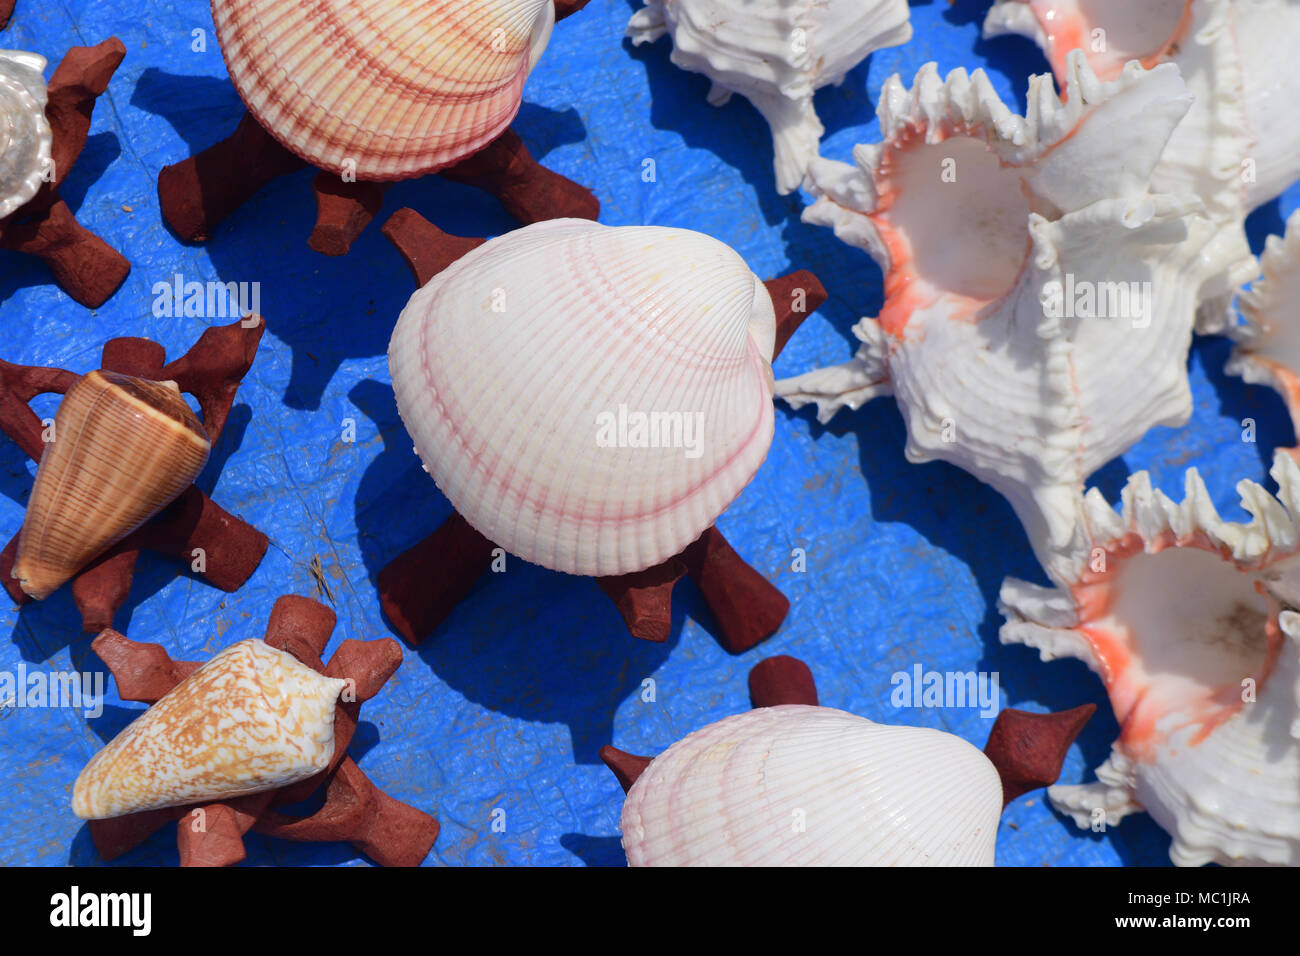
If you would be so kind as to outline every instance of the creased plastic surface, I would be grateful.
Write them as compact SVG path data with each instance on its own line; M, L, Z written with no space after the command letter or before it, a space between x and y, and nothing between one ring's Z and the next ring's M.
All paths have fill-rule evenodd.
M678 585L675 630L667 646L632 641L593 580L556 575L517 561L482 583L432 640L413 651L367 712L351 748L364 771L395 796L437 816L443 827L429 864L622 864L616 827L623 794L596 754L603 743L652 754L694 729L747 706L745 673L763 655L793 653L812 665L824 703L882 721L940 727L982 746L992 722L973 709L895 709L890 675L924 669L998 671L1002 706L1062 709L1093 700L1101 709L1072 751L1061 780L1087 781L1117 732L1099 682L1079 663L1040 664L1031 650L997 644L996 592L1005 575L1042 579L1009 507L992 491L947 464L909 465L903 457L904 425L891 399L818 427L811 414L779 409L774 446L759 476L719 523L735 547L794 602L784 629L758 649L733 659L714 642L705 608L688 581ZM198 337L206 320L154 317L152 287L180 273L188 280L257 281L269 331L201 485L273 538L268 557L242 592L226 596L147 554L117 625L135 639L160 642L177 658L205 659L235 640L262 635L274 598L285 592L321 595L310 567L317 558L341 621L331 642L388 635L373 582L380 567L439 524L450 508L423 473L397 417L383 353L394 321L414 286L377 225L407 204L452 233L493 235L513 225L489 196L433 178L398 185L348 258L326 259L305 246L314 210L308 171L275 182L200 246L182 246L160 221L155 188L157 170L229 134L242 112L216 46L207 3L69 0L66 4L21 3L0 45L37 51L56 62L68 46L120 35L129 53L97 108L87 149L62 191L82 220L134 263L124 287L99 311L85 310L56 289L40 262L0 252L0 357L87 371L110 336L148 335L177 355ZM595 189L607 224L648 223L701 229L733 245L762 276L812 268L832 295L780 356L777 377L848 359L853 321L879 309L881 276L864 254L797 220L802 198L776 196L766 124L740 97L721 110L706 105L707 80L671 67L667 39L633 51L622 36L632 2L599 0L561 25L528 86L516 129L545 164ZM89 757L141 709L119 701L110 682L103 716L89 719L76 709L0 709L0 864L97 863L85 826L67 810L71 784ZM1148 467L1160 488L1179 492L1185 467L1198 465L1225 516L1240 516L1232 486L1242 477L1263 480L1273 447L1295 443L1280 401L1273 393L1223 376L1226 342L1199 339L1190 360L1196 411L1188 429L1158 429L1096 479L1112 498L1129 472ZM891 72L908 78L928 59L947 69L984 66L1005 101L1023 106L1025 77L1048 67L1027 41L977 38L986 2L914 4L914 41L879 53L816 102L829 131L822 152L846 160L854 142L876 139L875 92ZM1143 815L1101 834L1085 834L1049 809L1040 790L1007 808L998 839L1000 864L1166 864L1168 838ZM42 605L0 610L0 670L102 670L65 589ZM301 845L248 836L250 864L358 864L364 859L347 845ZM0 529L18 529L33 469L11 443L0 444ZM166 865L177 860L171 826L119 862ZM1252 218L1255 250L1295 204L1295 190ZM792 571L794 548L806 550L806 572ZM1256 442L1242 442L1244 418L1254 419Z

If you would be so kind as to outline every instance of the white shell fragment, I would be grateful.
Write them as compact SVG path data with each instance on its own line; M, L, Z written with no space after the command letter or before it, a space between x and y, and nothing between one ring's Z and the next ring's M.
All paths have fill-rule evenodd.
M652 42L668 33L674 45L670 60L681 68L706 75L713 84L707 100L717 107L725 104L733 93L740 93L758 109L772 129L778 191L785 195L799 188L809 162L816 157L823 128L813 107L813 95L821 86L841 84L846 74L875 50L906 43L912 35L907 0L681 0L645 0L645 6L632 17L627 31L634 44Z
M346 681L322 676L287 653L254 638L227 647L153 705L104 748L83 769L74 786L73 811L81 819L102 819L153 809L214 801L276 788L313 776L328 766L334 751L334 705Z
M721 242L692 231L657 227L608 227L584 220L548 220L491 240L457 261L414 294L399 318L388 352L398 409L429 474L469 524L513 555L555 570L585 575L617 575L645 569L679 552L704 532L750 481L769 450L774 424L771 367L776 318L770 294L737 253Z
M1132 476L1122 494L1122 513L1116 514L1095 489L1088 493L1084 513L1088 539L1075 555L1074 574L1054 589L1010 579L1001 588L1002 643L1021 643L1037 649L1044 660L1070 656L1084 661L1104 682L1122 732L1092 785L1051 787L1050 801L1084 828L1115 824L1125 815L1145 809L1173 838L1171 857L1176 864L1300 864L1300 617L1263 590L1277 574L1296 567L1300 540L1300 469L1285 452L1277 453L1271 473L1279 486L1278 499L1250 480L1237 484L1243 506L1253 517L1246 525L1221 519L1194 468L1187 473L1185 499L1180 505L1153 489L1145 472Z
M796 705L754 709L716 722L675 743L648 766L628 792L621 817L622 841L630 866L842 866L846 865L937 866L993 866L996 834L1003 801L1002 783L992 763L976 748L954 735L926 728L881 725L836 709Z
M1231 297L1237 286L1255 276L1255 268L1244 231L1244 217L1300 179L1300 127L1293 107L1300 95L1300 72L1294 68L1296 37L1300 35L1300 1L1290 0L998 0L986 16L985 36L1014 32L1031 38L1044 49L1059 80L1063 80L1068 51L1081 48L1100 79L1114 78L1128 60L1139 59L1145 67L1166 61L1178 65L1195 101L1153 173L1152 188L1164 192L1190 191L1201 198L1219 231L1201 254L1217 267L1203 288L1199 332L1217 332L1232 324Z
M1248 383L1273 387L1281 396L1288 410L1295 431L1300 435L1300 311L1296 308L1300 300L1300 212L1295 212L1288 218L1284 237L1269 236L1260 262L1263 274L1249 289L1241 292L1237 300L1245 323L1228 330L1238 344L1225 367L1226 372L1240 376Z
M14 50L0 50L0 219L10 215L33 198L50 170L52 133L44 111L47 99L44 72L47 60L38 54Z
M833 227L838 237L869 252L885 272L885 302L878 319L865 318L854 330L862 345L853 362L777 382L777 393L796 407L816 402L821 420L881 395L895 394L908 426L907 456L914 462L944 459L972 473L1010 499L1044 567L1071 546L1085 477L1135 443L1152 425L1183 425L1192 408L1185 367L1201 277L1208 266L1197 254L1214 231L1195 196L1151 193L1147 182L1170 134L1191 102L1174 66L1126 67L1115 81L1100 82L1078 52L1071 53L1065 102L1058 98L1049 75L1031 78L1025 119L1004 107L984 73L955 70L944 81L932 63L922 68L910 90L894 75L883 86L878 111L883 143L855 147L853 165L817 159L810 170L810 187L819 200L803 214L806 221Z

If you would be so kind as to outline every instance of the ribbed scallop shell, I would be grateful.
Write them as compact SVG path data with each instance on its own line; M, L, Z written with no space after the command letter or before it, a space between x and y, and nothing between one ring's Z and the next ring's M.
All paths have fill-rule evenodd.
M1300 32L1300 0L998 0L986 16L985 35L1020 33L1038 42L1051 61L1059 82L1064 82L1066 55L1073 49L1082 49L1101 78L1116 77L1127 60L1138 57L1146 66L1168 61L1177 65L1196 100L1184 121L1178 125L1152 178L1153 189L1169 192L1191 191L1202 199L1219 230L1202 254L1219 268L1203 289L1199 331L1216 333L1232 325L1231 298L1237 286L1256 275L1244 227L1244 218L1252 210L1276 197L1300 176L1300 126L1293 107L1300 94L1300 71L1294 70L1295 41Z
M525 227L488 242L459 260L415 293L403 310L390 344L389 360L398 408L427 470L458 511L480 532L516 556L555 570L585 575L616 575L644 569L674 555L705 531L753 477L768 450L774 427L770 364L775 336L774 308L767 290L736 253L723 243L692 231L657 227L608 227L583 220L552 220ZM658 430L633 431L634 415L662 414Z
M1133 63L1114 81L1101 83L1075 51L1063 103L1047 75L1031 78L1025 118L1010 113L982 71L955 70L942 79L933 63L922 67L910 89L891 76L878 99L882 143L855 147L853 165L819 159L809 168L810 189L820 198L803 213L806 221L833 227L839 238L868 251L885 272L885 300L879 317L863 319L854 330L862 344L854 361L776 383L777 393L796 407L815 401L821 420L881 395L895 394L908 426L907 457L913 461L944 459L972 473L1009 498L1045 567L1072 544L1084 479L1158 425L1183 425L1192 411L1185 366L1200 285L1209 266L1197 253L1214 231L1194 196L1152 193L1147 182L1171 132L1191 102L1172 64L1145 71Z
M43 599L103 552L160 511L192 483L206 463L211 446L206 433L173 382L154 382L98 369L82 377L67 392L54 418L53 439L44 450L29 500L12 575L31 598Z
M772 128L778 189L784 195L799 188L809 162L816 156L823 129L812 104L816 89L841 83L848 72L875 50L906 43L912 37L907 0L645 0L645 6L631 18L627 32L635 45L651 42L666 34L672 37L671 61L679 67L707 76L713 83L708 99L715 107L725 104L733 92L741 94L758 109Z
M519 110L524 82L547 43L555 16L552 0L283 0L212 0L213 18L230 76L243 101L260 123L288 148L315 166L374 182L410 178L441 169L472 154L502 133Z
M322 676L287 653L252 638L227 647L158 701L95 755L80 774L74 786L73 811L81 819L103 819L153 809L214 801L276 788L307 778L327 767L334 753L334 703L347 682Z
M45 115L46 87L43 75L47 60L37 54L13 50L0 50L0 219L7 217L30 200L39 189L47 172L51 154L52 132Z
M1115 825L1127 814L1145 810L1172 836L1171 857L1176 864L1300 865L1300 617L1270 594L1274 576L1300 567L1300 469L1288 454L1278 452L1271 473L1280 488L1277 499L1251 480L1237 484L1243 506L1253 517L1247 525L1222 520L1194 468L1187 472L1185 499L1180 505L1153 488L1145 472L1132 475L1123 492L1122 514L1115 513L1094 488L1087 496L1083 522L1088 534L1075 556L1074 574L1052 589L1009 578L1001 590L1002 641L1036 647L1045 661L1070 656L1084 661L1104 682L1122 732L1093 784L1051 787L1050 801L1086 829Z
M932 729L883 725L831 708L790 705L753 710L709 725L673 745L648 766L627 794L621 818L622 842L631 866L848 866L992 866L996 839L1003 789L995 767L979 750L957 737Z

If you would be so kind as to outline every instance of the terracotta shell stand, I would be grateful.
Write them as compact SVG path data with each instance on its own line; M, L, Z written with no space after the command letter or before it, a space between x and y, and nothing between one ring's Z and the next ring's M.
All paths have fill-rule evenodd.
M247 111L230 137L181 162L164 168L159 174L158 189L162 216L179 237L190 242L208 241L215 227L274 179L307 167L308 163L284 147ZM600 204L591 191L540 165L516 133L508 129L479 152L436 173L444 178L471 185L493 194L521 225L553 218L597 218ZM381 208L387 183L343 180L337 173L320 169L312 183L318 215L308 243L313 250L329 256L343 256ZM581 10L588 0L555 4L557 20Z
M1025 792L1055 784L1069 748L1096 710L1095 704L1087 704L1063 712L1039 714L1008 708L999 712L984 749L985 754L996 768L1002 782L1004 807ZM748 680L751 702L754 708L787 705L820 706L813 675L805 663L793 657L783 655L764 659L751 669ZM630 754L607 744L599 754L626 792L654 758Z
M663 643L670 635L672 589L680 578L688 574L698 587L713 616L720 642L731 653L743 653L777 631L789 610L789 600L738 555L714 526L679 554L658 565L633 574L598 578L599 586L614 603L633 637ZM409 641L416 645L431 635L491 566L495 546L455 511L437 531L390 562L378 575L381 606L390 623ZM464 254L483 243L485 239L450 236L410 209L401 209L385 223L382 232L397 246L420 286ZM776 355L807 316L826 300L826 292L815 276L803 270L765 283L777 309ZM803 311L794 311L795 289L802 290Z
M59 188L78 159L85 144L96 100L104 91L126 52L121 40L113 37L93 47L72 47L51 76L45 113L52 131L52 175L30 201L0 221L0 248L37 256L46 262L59 286L76 301L90 308L101 306L117 289L131 269L128 261L103 240L80 225L64 200L59 195ZM4 2L0 0L0 27L7 18Z
M205 567L200 576L215 586L231 593L241 587L260 563L269 543L265 534L220 507L193 484L171 504L76 575L72 581L72 594L87 633L96 633L112 625L115 613L127 599L138 554L144 549L165 553L192 567L194 549L203 549ZM225 424L240 383L252 365L265 325L259 316L248 316L243 322L206 329L192 349L168 364L163 346L144 338L115 338L104 345L101 360L103 369L155 380L172 380L198 400L204 428L214 446ZM42 422L27 404L38 394L64 393L79 379L77 373L56 368L22 366L0 361L0 428L37 462L44 451ZM30 601L11 574L19 541L16 535L0 553L0 581L17 604Z
M7 27L9 21L13 14L16 4L16 0L0 0L0 29Z
M275 601L264 640L328 677L353 680L355 693L340 700L335 709L334 754L327 770L291 785L222 802L154 810L88 823L93 842L103 858L111 860L134 848L166 824L176 820L181 866L230 866L245 859L243 836L251 830L275 838L305 842L346 842L384 866L416 866L423 861L435 842L440 827L434 818L381 792L346 752L357 726L362 703L377 695L402 662L401 647L393 640L344 640L327 664L320 660L337 620L333 611L310 598L287 594ZM199 662L173 661L160 645L132 641L106 628L91 646L112 671L121 698L153 704L200 666ZM306 817L284 814L280 808L303 801L324 787L324 805Z

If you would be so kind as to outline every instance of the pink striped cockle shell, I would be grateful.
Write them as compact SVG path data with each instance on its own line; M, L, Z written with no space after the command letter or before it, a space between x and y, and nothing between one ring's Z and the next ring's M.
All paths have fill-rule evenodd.
M799 705L760 708L718 721L677 742L651 762L628 791L621 817L622 842L630 866L841 866L992 866L1004 794L996 767L978 749L954 735L927 728L882 725L837 709Z
M1248 383L1273 387L1281 396L1287 408L1296 433L1300 435L1300 313L1296 310L1300 297L1300 212L1293 212L1287 221L1284 237L1269 236L1260 262L1263 274L1249 289L1240 293L1237 300L1245 323L1228 330L1238 344L1224 369L1229 373L1239 375ZM1300 449L1290 449L1293 455L1300 454Z
M230 0L212 0L214 22L231 79L250 112L279 142L314 166L367 181L408 179L447 167L476 152L504 131L519 110L524 82L548 42L556 13L550 0Z
M833 227L838 238L869 251L885 273L885 301L879 317L863 319L854 330L862 344L854 361L778 382L777 393L796 407L816 402L821 420L882 395L895 394L907 423L910 461L946 460L970 472L1009 498L1045 567L1072 545L1084 479L1156 426L1185 424L1192 407L1185 366L1204 263L1197 252L1214 230L1195 196L1153 193L1149 176L1190 101L1175 66L1128 67L1113 81L1101 82L1078 52L1070 55L1066 102L1058 98L1049 75L1031 78L1024 119L1004 107L984 73L956 70L943 80L933 63L921 68L910 90L895 75L884 84L878 111L883 143L855 147L853 165L817 159L810 169L811 190L820 198L803 214L806 221Z
M227 647L166 694L95 755L79 776L74 787L73 810L81 819L103 819L147 810L220 800L273 789L310 777L328 766L334 751L334 706L347 681L324 677L289 654L254 638Z
M414 293L399 319L389 347L389 363L399 411L426 469L460 514L484 536L522 559L568 573L603 576L639 571L668 559L700 536L748 484L766 455L774 429L771 362L775 340L775 310L765 287L732 248L699 232L663 227L609 227L581 219L543 221L491 240L458 260Z
M52 132L45 114L47 95L43 72L47 64L45 58L35 53L0 49L0 219L4 219L32 199L50 172Z
M1277 196L1300 177L1300 126L1293 107L1300 94L1300 75L1293 63L1300 23L1299 0L1000 0L987 12L985 35L1017 33L1035 40L1046 53L1060 82L1064 82L1068 52L1081 49L1100 78L1116 77L1131 58L1149 66L1166 61L1177 64L1195 100L1153 173L1152 187L1163 192L1191 192L1200 197L1218 229L1202 254L1218 267L1203 287L1199 331L1216 332L1232 325L1231 299L1236 287L1254 277L1256 271L1243 226L1246 214Z
M1092 784L1050 787L1049 800L1082 827L1098 831L1143 808L1172 836L1171 857L1176 864L1300 864L1300 616L1272 597L1270 581L1296 566L1300 544L1300 469L1288 454L1276 454L1271 474L1280 488L1277 499L1256 483L1242 480L1237 487L1250 523L1225 522L1217 513L1195 468L1187 473L1185 499L1180 505L1153 488L1145 472L1132 476L1123 491L1121 514L1112 510L1095 489L1087 494L1084 517L1088 537L1075 556L1074 574L1052 589L1010 579L1001 588L1002 643L1021 643L1037 649L1044 660L1070 656L1084 661L1104 682L1122 732Z
M673 42L671 61L679 67L708 76L712 83L708 102L722 107L735 92L750 100L772 128L778 191L785 195L800 187L809 162L816 157L823 128L812 103L816 89L837 84L873 51L907 42L912 36L907 0L680 0L645 0L645 6L634 14L626 31L636 45L653 41L667 34Z

